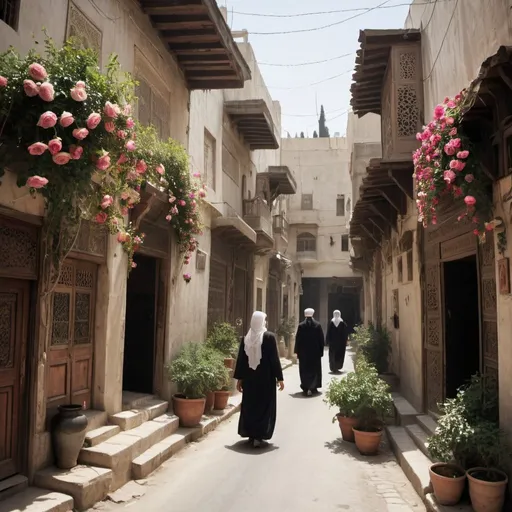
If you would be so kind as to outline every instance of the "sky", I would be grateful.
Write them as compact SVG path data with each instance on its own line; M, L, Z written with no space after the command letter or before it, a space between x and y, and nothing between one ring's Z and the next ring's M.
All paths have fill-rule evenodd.
M358 38L360 29L403 28L411 0L248 0L218 0L219 5L228 7L228 23L233 31L246 29L266 84L273 98L281 103L283 137L289 132L292 137L302 132L311 137L318 128L318 116L323 103L331 136L338 132L341 136L346 133L347 111L350 106L350 87L356 52L359 47ZM297 33L264 35L256 32L283 32L321 27L333 23L337 24L328 28ZM289 17L289 15L340 10L351 11ZM324 61L328 62L310 65L290 66L296 64ZM287 17L269 17L270 13ZM272 66L267 64L284 64L287 66ZM268 16L254 16L261 13Z

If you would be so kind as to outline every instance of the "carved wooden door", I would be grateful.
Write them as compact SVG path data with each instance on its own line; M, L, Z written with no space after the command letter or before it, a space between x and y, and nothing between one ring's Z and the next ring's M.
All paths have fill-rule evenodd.
M64 265L58 284L53 292L52 303L52 314L48 362L47 385L47 408L53 408L62 404L85 404L85 408L90 408L92 396L92 382L94 342L94 318L97 265L88 262L73 260L67 260Z
M20 464L20 445L22 440L20 435L21 423L22 401L25 383L26 345L29 303L29 282L20 280L0 279L0 480L4 479L21 470Z
M210 272L208 296L208 327L211 327L214 323L227 321L226 305L227 303L227 266L225 262L215 259L211 256L210 263Z

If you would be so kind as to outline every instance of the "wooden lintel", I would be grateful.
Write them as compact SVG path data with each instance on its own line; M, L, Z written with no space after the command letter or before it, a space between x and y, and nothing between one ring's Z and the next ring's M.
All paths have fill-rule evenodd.
M389 203L399 214L404 215L406 212L406 203L405 198L401 191L398 187L394 186L392 187L383 187L378 189L383 198L385 198Z
M372 240L374 241L377 246L380 246L380 241L375 237L374 233L363 224L360 224L360 225L363 230L368 236Z
M369 216L368 218L371 223L380 231L382 235L385 235L387 230L385 221L382 218L378 217L371 217Z
M156 195L152 195L145 201L141 200L138 204L134 206L131 217L131 221L135 229L138 230L142 221L149 211L150 211L154 204L158 202Z
M370 209L377 215L381 218L392 228L393 228L395 224L394 219L394 215L392 210L388 203L386 203L386 206L377 207L375 204L370 204Z
M388 169L388 175L402 191L405 194L411 199L413 198L413 179L412 174L410 169L406 170L394 169Z

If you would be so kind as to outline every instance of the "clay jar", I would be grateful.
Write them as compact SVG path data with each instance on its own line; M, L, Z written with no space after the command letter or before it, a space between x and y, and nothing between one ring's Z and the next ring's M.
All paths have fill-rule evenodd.
M88 424L88 420L82 410L82 405L72 404L70 405L62 405L58 407L59 413L52 419L52 436L53 446L56 462L56 466L61 469L70 469L76 466L79 453L83 445Z

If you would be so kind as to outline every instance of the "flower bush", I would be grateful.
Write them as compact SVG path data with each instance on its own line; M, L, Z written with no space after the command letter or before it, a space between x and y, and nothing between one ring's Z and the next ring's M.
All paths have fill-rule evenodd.
M6 167L16 170L19 186L28 186L32 194L41 193L46 201L46 227L53 239L49 245L61 260L74 241L64 247L60 242L65 231L77 231L81 218L90 219L107 227L111 234L117 234L117 239L128 255L130 268L134 266L133 255L143 242L145 236L124 220L140 198L138 193L149 181L169 194L169 212L166 218L175 231L186 265L197 246L195 235L200 234L199 201L206 195L197 177L190 177L188 158L184 148L172 140L164 141L159 139L154 128L139 126L132 117L131 101L134 84L129 75L121 73L116 56L111 57L105 74L100 73L95 52L77 47L71 40L67 42L59 49L47 38L44 57L32 50L23 58L11 48L0 56L0 177Z
M492 217L492 199L489 193L490 180L486 175L475 151L469 139L464 133L461 123L464 113L468 108L466 91L463 91L453 99L446 98L443 103L435 108L432 120L417 137L422 146L413 154L414 174L416 180L417 206L420 220L424 227L437 223L437 208L443 197L450 196L465 205L465 211L458 220L466 219L475 224L474 233L484 240L486 231L492 230L494 225L490 222Z

